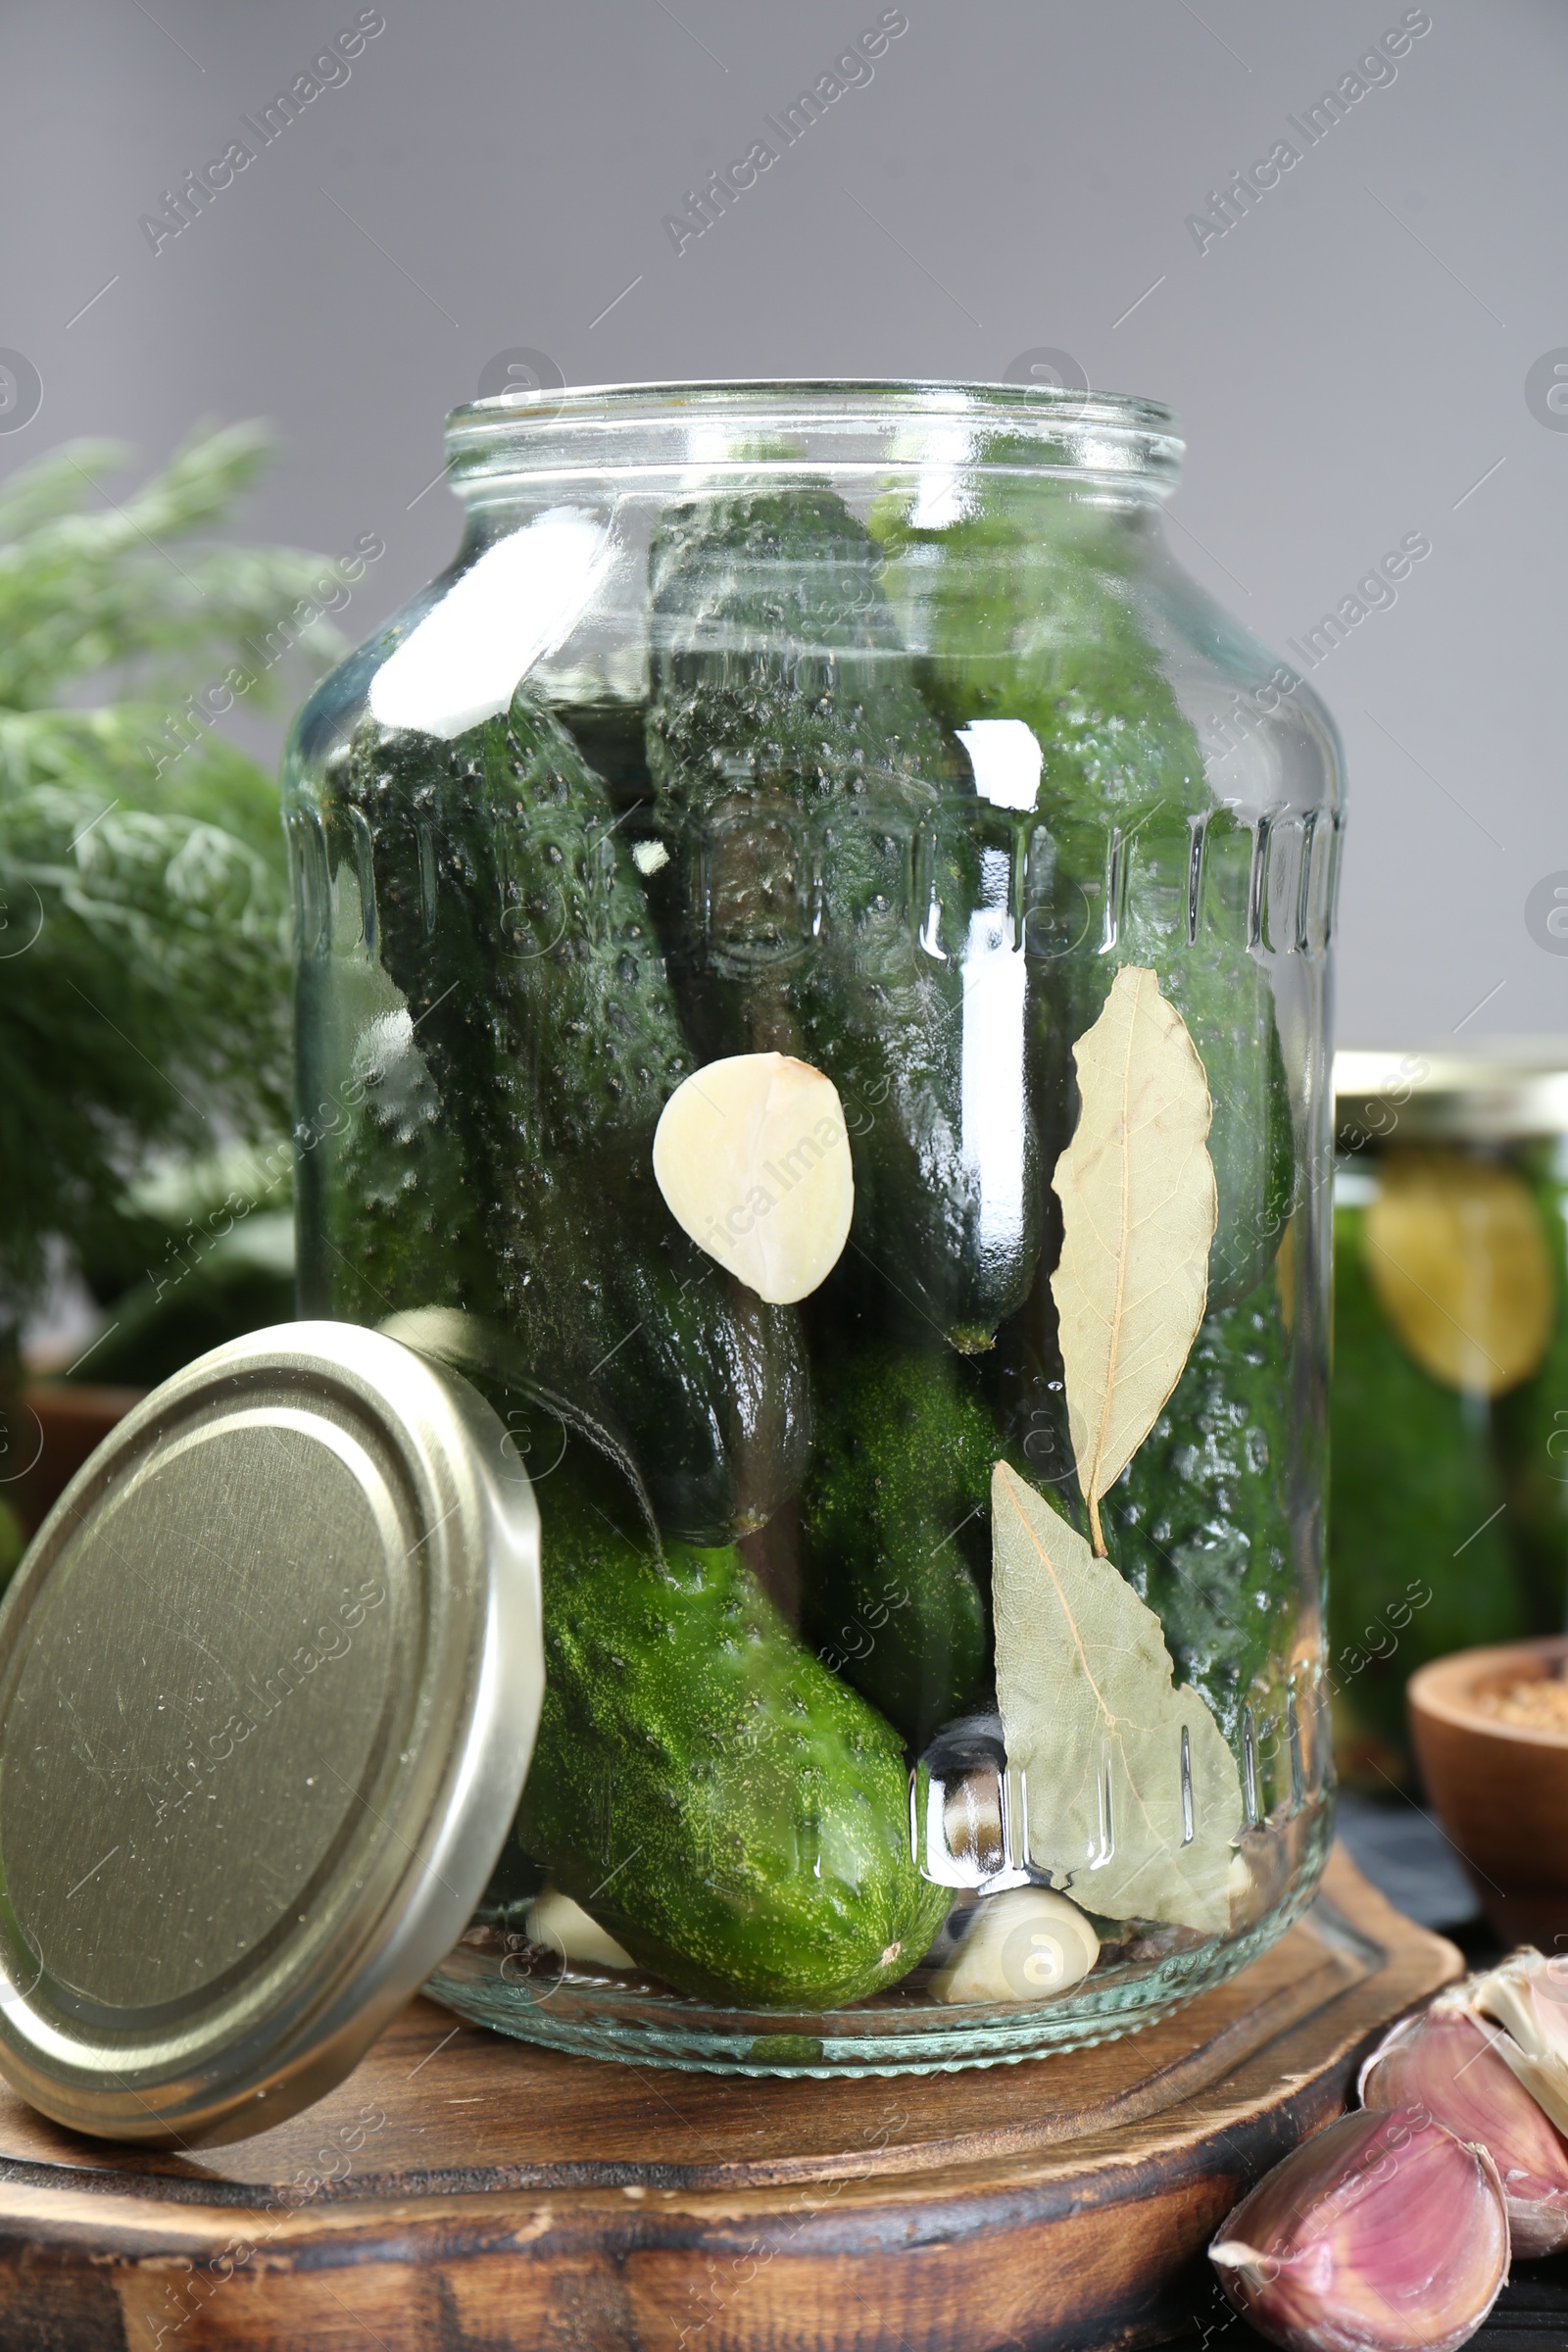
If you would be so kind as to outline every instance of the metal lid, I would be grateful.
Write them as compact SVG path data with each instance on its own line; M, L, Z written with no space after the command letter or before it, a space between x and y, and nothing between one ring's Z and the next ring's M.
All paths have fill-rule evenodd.
M498 1419L468 1384L386 1337L345 1324L301 1322L214 1349L141 1401L77 1475L41 1528L0 1610L0 2070L36 2108L84 2132L171 2143L235 2138L271 2126L331 2088L462 1935L505 1841L531 1757L544 1683L537 1507Z
M1341 1051L1333 1060L1337 1130L1341 1150L1353 1151L1388 1140L1503 1142L1568 1134L1568 1041L1545 1037L1499 1040L1482 1052L1466 1054L1438 1050Z

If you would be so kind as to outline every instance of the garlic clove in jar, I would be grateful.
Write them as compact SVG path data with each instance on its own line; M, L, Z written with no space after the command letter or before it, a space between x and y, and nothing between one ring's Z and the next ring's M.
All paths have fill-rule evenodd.
M1069 1899L1045 1887L1019 1886L982 1898L974 1907L972 1921L954 1960L934 1974L928 1986L933 1999L955 2003L1021 2003L1049 1998L1069 1988L1090 1973L1099 1955L1099 1939L1087 1917Z
M1460 2001L1473 2012L1504 2029L1493 2046L1560 2131L1568 2134L1568 1962L1524 1945L1497 1968L1465 1981L1446 2000Z
M1502 2037L1495 2027L1460 2008L1442 2003L1393 2029L1363 2068L1358 2087L1365 2108L1422 2107L1461 2140L1486 2147L1497 2166L1506 2204L1513 2254L1527 2259L1549 2255L1568 2243L1568 2143L1494 2046Z
M1208 2250L1227 2296L1253 2328L1286 2352L1454 2352L1481 2327L1508 2275L1509 2237L1502 2189L1491 2156L1463 2142L1418 2109L1388 2109L1345 2116L1296 2148L1234 2209Z
M628 1953L582 1907L560 1890L546 1886L530 1905L525 1915L524 1931L530 1943L554 1951L564 1965L594 1968L631 1969L636 1965Z
M842 1104L831 1079L808 1063L774 1052L732 1056L707 1064L685 1079L665 1103L653 1138L655 1179L671 1213L691 1238L766 1301L789 1304L806 1297L825 1280L845 1249L855 1206L852 1157Z

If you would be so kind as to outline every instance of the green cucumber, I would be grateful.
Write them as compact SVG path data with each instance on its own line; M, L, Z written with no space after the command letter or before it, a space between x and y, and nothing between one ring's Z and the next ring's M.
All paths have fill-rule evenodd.
M615 1501L617 1482L574 1438L559 1470L540 1481L547 1685L535 1752L515 1830L520 1844L646 1968L689 1994L749 2008L813 2008L857 2000L897 1981L923 1957L945 1917L949 1896L922 1879L911 1858L906 1766L896 1732L797 1642L732 1547L659 1546Z
M1007 1135L982 1144L964 1128L965 986L974 955L972 919L1006 902L1010 834L977 799L958 750L926 714L879 582L879 551L834 494L808 486L697 501L664 515L652 555L654 690L646 730L660 820L672 853L663 901L672 975L703 1056L777 1049L822 1068L843 1096L854 1145L857 1199L850 1267L878 1286L888 1312L913 1311L963 1351L982 1350L1027 1291L1039 1252L1039 1189L1029 1109L1021 1097Z
M347 1119L335 1160L332 1195L342 1247L326 1257L326 1295L336 1313L370 1322L409 1307L461 1307L466 1297L482 1297L488 1287L477 1205L459 1137L443 1116L440 1092L416 1041L407 1009L373 1018L357 1043L347 1095Z
M693 1541L718 1542L761 1524L803 1479L809 1449L809 1386L797 1317L735 1283L674 1224L653 1181L651 1144L662 1105L692 1065L637 873L600 783L561 725L519 695L510 711L448 744L362 725L339 781L374 864L377 951L407 1008L378 1083L369 1085L339 1169L343 1310L364 1319L368 1287L388 1308L455 1303L512 1336L514 1372L566 1400L633 1455L667 1530Z
M1171 822L1162 809L1140 831L1128 854L1131 861L1113 956L1081 976L1076 1018L1084 1026L1099 1014L1115 968L1128 963L1155 970L1163 993L1181 1013L1203 1064L1213 1111L1207 1142L1216 1181L1217 1222L1209 1258L1208 1304L1219 1311L1249 1297L1273 1264L1293 1204L1296 1161L1291 1101L1268 976L1246 947L1250 836L1222 813L1204 821L1204 870L1197 940L1189 938L1189 897L1194 836L1185 818Z
M1256 1731L1283 1706L1283 1694L1271 1687L1276 1667L1287 1672L1303 1584L1316 1572L1307 1563L1298 1575L1291 1506L1290 1342L1272 1275L1247 1300L1204 1317L1180 1380L1145 1443L1101 1505L1106 1540L1115 1564L1161 1620L1179 1681L1199 1690L1233 1745L1241 1746L1244 1709L1251 1707ZM1259 1793L1261 1811L1287 1790L1275 1788Z
M1250 1295L1273 1261L1295 1197L1296 1161L1292 1109L1268 972L1251 952L1250 831L1217 805L1199 743L1130 592L1144 550L1123 519L1066 509L1047 493L1026 525L983 515L933 533L912 527L890 508L877 517L896 585L900 564L938 562L921 680L931 707L950 727L1010 717L1028 725L1043 754L1025 913L1037 1116L1048 1168L1071 1136L1075 1094L1066 1047L1096 1020L1120 965L1149 966L1182 1014L1204 1065L1214 1110L1208 1142L1220 1209L1210 1259L1209 1305L1224 1309Z
M803 1627L826 1661L866 1696L917 1749L972 1699L986 1668L990 1547L989 1492L993 1466L1002 1448L992 1416L975 1396L962 1359L872 1345L838 1353L817 1374L815 1457L802 1504L804 1543Z

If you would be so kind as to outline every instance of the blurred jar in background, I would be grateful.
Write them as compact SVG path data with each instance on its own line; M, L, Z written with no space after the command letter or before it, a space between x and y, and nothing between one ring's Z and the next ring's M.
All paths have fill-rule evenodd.
M1343 1053L1336 1057L1335 1319L1332 1429L1330 1625L1336 1742L1342 1781L1376 1794L1410 1780L1403 1688L1417 1665L1464 1646L1563 1630L1568 1614L1568 1042L1543 1040L1498 1046L1481 1054Z

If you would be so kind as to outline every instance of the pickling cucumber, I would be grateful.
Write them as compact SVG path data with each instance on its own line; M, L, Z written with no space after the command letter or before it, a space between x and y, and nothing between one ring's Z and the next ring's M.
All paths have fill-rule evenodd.
M832 1351L817 1373L815 1457L802 1504L804 1543L804 1630L829 1664L858 1690L918 1748L973 1697L986 1664L990 1537L988 1498L993 1466L1001 1449L993 1418L973 1393L961 1358L873 1345Z
M374 873L378 955L407 1004L343 1157L343 1310L365 1319L368 1282L387 1308L456 1303L512 1335L516 1372L568 1400L634 1456L666 1530L694 1541L718 1542L761 1524L802 1480L809 1450L809 1387L797 1317L735 1283L674 1224L652 1179L651 1145L660 1110L692 1064L637 875L600 783L561 725L519 695L510 711L450 743L362 725L340 777L343 801L363 821Z
M964 1351L982 1350L1027 1291L1040 1248L1034 1135L1016 1058L1017 1117L989 1129L964 1115L965 988L992 898L1005 896L1006 847L988 858L979 803L958 748L926 714L879 581L879 551L836 495L809 484L693 502L664 515L652 553L653 698L647 719L648 762L671 860L664 886L664 936L673 979L703 1056L774 1049L825 1070L843 1097L855 1150L856 1210L848 1273L876 1287L889 1313L913 1309Z
M1244 1707L1251 1706L1255 1730L1284 1707L1270 1677L1289 1668L1291 1632L1299 1611L1301 1587L1317 1574L1314 1561L1298 1570L1291 1503L1290 1344L1272 1272L1244 1302L1205 1315L1177 1387L1124 1474L1102 1501L1102 1516L1112 1558L1134 1588L1160 1617L1179 1681L1198 1690L1234 1746L1241 1744ZM1285 1791L1264 1789L1260 1809Z
M318 1182L330 1158L325 1206L302 1235L303 1311L372 1323L407 1306L453 1308L489 1291L482 1222L462 1139L449 1118L406 1006L396 1005L359 1022L348 1078L314 1149L300 1154L301 1177Z
M888 1723L797 1642L733 1549L658 1544L616 1501L616 1481L574 1440L561 1468L540 1483L547 1683L540 1729L515 1831L522 1847L645 1967L685 1992L744 2007L811 2008L853 2001L895 1982L922 1959L944 1917L948 1896L922 1879L911 1858L906 1772L900 1740Z
M1204 1065L1214 1110L1208 1143L1220 1207L1209 1266L1209 1305L1221 1309L1249 1296L1274 1259L1295 1194L1296 1168L1292 1110L1268 972L1251 950L1250 831L1218 803L1193 724L1182 710L1128 585L1144 557L1135 525L1053 501L1048 489L1026 526L983 514L932 534L886 507L876 524L894 565L940 558L930 595L930 645L918 667L927 702L949 727L1008 718L1027 725L1043 755L1024 924L1030 986L1030 1062L1037 1081L1036 1112L1048 1173L1071 1133L1076 1102L1066 1045L1095 1022L1119 966L1147 965L1181 1011Z

